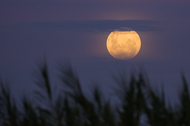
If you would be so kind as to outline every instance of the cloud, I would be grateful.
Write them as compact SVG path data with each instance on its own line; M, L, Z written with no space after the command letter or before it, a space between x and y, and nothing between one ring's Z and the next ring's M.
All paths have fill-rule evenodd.
M60 30L64 31L83 32L103 32L112 31L115 29L129 28L134 30L137 31L158 31L163 30L158 26L159 22L150 20L88 20L84 21L63 21L57 22L59 21L43 22L29 22L17 24L7 25L0 25L1 29L24 29L29 28L27 29L33 28L31 29L50 30Z

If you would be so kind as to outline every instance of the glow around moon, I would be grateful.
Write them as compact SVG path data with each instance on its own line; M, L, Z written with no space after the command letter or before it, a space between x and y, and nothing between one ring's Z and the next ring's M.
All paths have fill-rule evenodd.
M141 41L139 35L134 31L114 31L110 33L107 39L107 47L108 51L113 57L117 59L124 60L130 59L136 56L140 50L141 46Z

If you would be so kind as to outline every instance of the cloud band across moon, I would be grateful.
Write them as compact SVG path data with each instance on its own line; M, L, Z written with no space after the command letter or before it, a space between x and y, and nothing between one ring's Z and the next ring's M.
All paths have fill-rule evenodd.
M130 28L136 31L158 31L163 30L158 26L160 23L161 22L150 20L88 20L84 21L58 21L40 22L27 22L14 24L4 25L0 25L1 29L1 30L12 29L24 29L28 28L46 30L61 30L65 31L82 32L110 32L114 30L114 29L129 28Z

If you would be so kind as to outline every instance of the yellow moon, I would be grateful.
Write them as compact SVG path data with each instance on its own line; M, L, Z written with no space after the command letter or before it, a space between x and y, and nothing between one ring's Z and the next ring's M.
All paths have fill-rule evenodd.
M107 39L107 47L108 51L113 57L117 59L124 60L130 59L136 56L140 50L141 46L141 41L139 35L134 31L114 31L110 33Z

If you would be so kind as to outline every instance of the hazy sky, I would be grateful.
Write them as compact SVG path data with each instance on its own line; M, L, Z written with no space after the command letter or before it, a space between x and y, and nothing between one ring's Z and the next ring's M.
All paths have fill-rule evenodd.
M83 90L91 88L91 81L95 80L99 80L102 90L107 90L112 86L110 77L113 73L125 68L128 72L137 67L143 66L145 70L153 81L155 87L163 83L169 97L175 97L174 94L180 86L180 72L183 70L190 83L190 0L159 0L155 1L151 0L66 0L0 0L0 75L5 79L9 80L12 85L12 90L20 90L23 88L31 89L36 68L36 64L45 56L46 56L50 66L51 73L57 75L56 67L56 63L69 58L77 70L83 84ZM142 42L142 46L138 55L132 59L124 61L114 59L108 52L106 48L106 40L109 33L115 29L123 28L124 27L131 28L139 34ZM55 80L52 83L60 83Z

